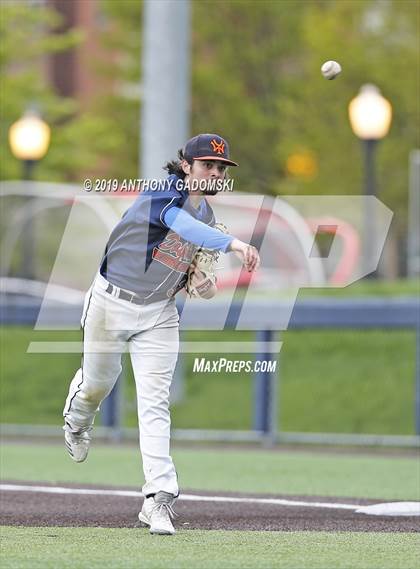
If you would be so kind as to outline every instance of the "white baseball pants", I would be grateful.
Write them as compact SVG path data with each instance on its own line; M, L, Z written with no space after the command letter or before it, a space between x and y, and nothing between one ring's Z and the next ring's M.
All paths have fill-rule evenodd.
M92 424L101 403L111 391L121 371L121 354L129 349L136 385L141 450L145 483L142 490L145 495L163 490L175 495L179 493L176 471L170 453L170 428L169 391L178 355L179 343L178 329L179 317L174 298L146 305L137 305L104 292L109 284L99 273L86 296L82 319L84 350L81 367L76 373L71 383L63 414L67 423L75 430Z

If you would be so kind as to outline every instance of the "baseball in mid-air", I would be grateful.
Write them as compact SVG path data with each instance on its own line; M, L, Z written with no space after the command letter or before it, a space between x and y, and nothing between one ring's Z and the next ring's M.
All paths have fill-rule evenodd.
M341 72L341 65L337 62L332 60L324 63L321 68L322 75L328 80L331 80L336 78Z

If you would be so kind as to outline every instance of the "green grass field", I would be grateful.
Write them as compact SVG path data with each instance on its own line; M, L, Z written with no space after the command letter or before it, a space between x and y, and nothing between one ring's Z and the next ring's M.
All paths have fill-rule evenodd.
M398 500L420 499L420 462L410 457L322 452L243 450L233 449L229 447L217 449L184 448L175 446L173 453L181 487L194 490L231 491L282 494L291 494L370 498ZM0 454L2 479L36 480L54 483L63 482L73 482L95 484L139 486L142 477L140 455L136 447L121 446L116 447L94 443L88 461L82 465L71 462L62 445L53 444L44 446L25 444L3 444Z
M115 529L93 528L44 528L2 527L2 568L19 569L53 568L58 567L75 569L100 568L116 569L129 568L169 568L219 569L236 568L263 569L268 568L307 569L414 569L420 566L415 552L420 545L419 535L402 533L268 532L180 530L173 538L150 536L147 530L138 528ZM330 453L238 450L230 448L216 450L175 448L173 453L182 487L186 489L225 491L233 490L260 493L268 493L381 498L389 500L420 500L420 464L415 458L395 456L342 455ZM71 462L61 445L34 445L5 443L1 451L1 472L3 479L60 483L69 482L139 487L141 481L139 453L136 448L94 445L86 463L78 465Z
M281 336L283 344L278 365L280 370L279 411L281 430L288 431L340 432L393 434L414 434L414 403L415 333L410 331L371 331L309 330L284 332ZM61 413L70 380L80 363L80 354L26 354L29 341L81 341L79 332L34 331L24 327L8 327L1 330L2 350L2 384L0 399L2 423L56 424L61 422ZM181 428L252 429L253 379L251 374L193 373L193 358L203 354L188 354L185 361L186 399L172 407L173 427ZM190 332L183 337L191 341L253 341L254 335L247 332ZM127 366L127 377L125 383L126 426L137 426L135 391L130 366ZM233 354L232 358L254 359L252 354ZM210 354L211 359L217 359L219 354Z
M279 337L283 342L278 363L281 381L278 397L280 428L284 431L364 433L385 434L414 434L414 404L415 332L404 330L345 331L341 330L284 331ZM30 341L81 341L80 331L35 331L28 327L11 326L0 329L2 387L0 393L1 422L8 423L55 424L61 421L61 411L69 382L80 363L80 354L26 354ZM185 357L185 399L172 407L173 427L181 428L251 429L253 420L253 377L249 374L205 374L193 373L193 358L203 354L191 354ZM419 283L415 279L392 282L365 279L348 287L338 288L300 289L299 297L327 296L349 298L361 296L415 296L419 294ZM252 332L188 332L182 336L189 341L253 341L255 336ZM135 392L131 366L127 365L125 387L125 426L137 426ZM232 354L232 358L254 359L254 354ZM211 358L217 359L219 354L211 354Z
M146 530L129 529L79 528L7 528L1 528L3 546L2 569L54 569L58 567L65 569L123 569L134 568L160 569L164 568L225 569L229 568L270 569L414 569L419 566L416 551L420 545L420 537L413 534L299 532L254 532L181 530L173 538L150 536Z
M178 568L209 569L247 568L252 569L419 569L420 538L417 534L399 533L206 531L180 529L174 538L151 537L145 528L123 528L1 527L1 569L68 569ZM282 333L280 412L282 430L410 434L414 432L413 404L415 348L415 334L407 331L306 331ZM183 490L238 491L257 494L310 495L374 499L380 501L420 500L420 463L415 457L359 453L345 454L331 451L251 450L232 448L186 448L182 446L172 451ZM1 331L2 355L1 421L13 423L61 424L61 412L69 381L80 361L78 354L25 354L29 341L80 340L79 332L35 332L29 328L9 327ZM136 447L93 444L88 461L81 466L70 461L62 444L15 444L7 441L0 450L0 467L2 480L123 486L139 489L142 479L140 455ZM252 377L244 374L192 374L192 359L190 355L185 364L187 376L185 401L173 407L173 427L231 428L246 429L252 426ZM362 282L347 289L325 289L301 291L301 296L364 294L416 294L418 286L411 282L400 284ZM129 373L125 384L126 426L136 426L133 379ZM251 340L253 334L224 332L221 340ZM200 341L210 338L212 333L189 333L185 339Z

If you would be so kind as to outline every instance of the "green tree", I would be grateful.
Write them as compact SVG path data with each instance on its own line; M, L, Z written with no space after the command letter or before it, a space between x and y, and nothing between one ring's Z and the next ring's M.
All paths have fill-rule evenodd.
M233 154L241 166L235 171L236 187L242 191L273 193L277 181L280 166L277 149L282 131L281 118L282 109L279 100L291 78L298 76L299 58L301 49L300 24L307 4L298 0L270 1L262 0L256 3L245 0L237 0L233 2L213 2L205 0L195 0L193 4L193 87L192 123L194 133L202 131L214 131L225 135L231 142Z
M218 131L231 141L232 153L241 167L235 170L236 188L242 191L280 194L357 194L362 191L362 151L354 134L352 133L347 114L348 104L363 83L374 82L394 106L393 125L387 138L378 147L378 196L398 214L394 224L402 232L407 209L407 175L408 152L418 145L419 3L410 0L192 0L192 134L202 131ZM99 5L104 22L103 49L109 54L106 61L96 62L91 72L110 81L110 88L97 99L90 113L77 114L73 102L59 99L42 83L31 56L37 53L27 49L24 41L16 39L16 26L2 22L7 37L1 66L10 72L3 77L2 97L11 101L2 116L3 127L18 117L26 102L38 95L47 107L52 120L56 120L55 143L43 164L44 172L50 177L77 179L83 169L96 167L98 172L120 178L138 175L139 125L141 111L141 57L142 1L122 0L103 0ZM315 157L316 169L311 177L292 176L286 167L288 156L304 151ZM337 59L343 65L343 72L334 82L322 79L319 68L324 60ZM19 27L26 29L26 37L40 29L39 18L48 11L26 10ZM69 48L71 40L54 36L42 39L49 45L45 50ZM5 12L16 18L19 8L9 6ZM83 38L78 37L79 49L83 49ZM41 19L41 26L53 25ZM63 115L72 118L62 124Z
M240 190L290 194L359 194L362 189L362 158L360 145L351 130L347 114L348 104L363 83L375 83L392 103L394 110L393 124L388 137L378 148L378 191L380 198L398 213L398 223L403 226L407 205L407 167L409 150L418 145L419 3L410 0L368 1L347 0L273 1L262 0L257 3L241 0L229 2L211 2L196 0L193 4L194 11L193 40L193 131L213 129L225 133L232 141L235 156L241 164L237 176ZM313 177L292 177L286 170L287 157L301 151L312 153L317 163L317 171ZM324 80L320 73L321 63L336 58L343 66L343 74L333 82Z
M0 5L0 32L2 39L0 45L1 103L1 128L0 148L1 154L0 179L20 178L21 170L19 162L11 153L8 142L8 130L12 123L21 117L27 107L35 104L52 128L52 141L46 157L41 161L37 175L39 179L56 181L77 179L104 155L115 151L122 144L116 138L112 130L112 123L107 116L87 112L81 114L76 101L58 96L48 82L45 66L47 55L83 46L85 39L81 31L75 29L63 34L50 33L60 25L60 16L56 11L43 4L32 4L24 2L11 2L3 1Z
M408 156L411 149L418 146L419 92L419 70L418 45L419 39L419 6L417 2L404 0L381 2L363 2L343 0L339 2L308 2L302 21L302 50L300 78L296 81L290 81L286 93L280 93L282 135L279 142L280 163L284 163L290 153L303 146L313 151L318 159L319 175L305 183L301 180L288 178L282 179L277 188L286 193L339 194L359 194L362 190L362 149L351 129L348 118L348 104L364 83L374 83L381 89L382 93L393 105L393 122L388 136L378 147L378 196L397 213L395 220L398 230L404 229L407 208ZM342 64L343 72L335 81L326 81L321 78L319 71L322 61L335 58Z

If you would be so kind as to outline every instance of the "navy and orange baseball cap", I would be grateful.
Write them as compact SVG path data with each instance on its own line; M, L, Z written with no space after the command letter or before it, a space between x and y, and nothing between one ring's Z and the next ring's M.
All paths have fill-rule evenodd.
M184 148L183 153L186 160L191 163L194 160L218 160L232 166L238 166L238 164L229 158L229 146L226 140L216 134L200 134L187 141Z

